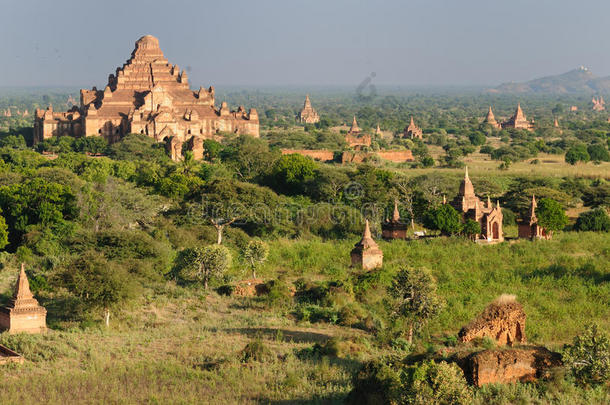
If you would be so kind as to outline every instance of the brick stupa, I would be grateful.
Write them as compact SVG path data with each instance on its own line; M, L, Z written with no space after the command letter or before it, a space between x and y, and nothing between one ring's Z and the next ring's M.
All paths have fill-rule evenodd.
M383 253L377 244L372 238L368 220L366 220L364 233L362 238L355 246L351 253L351 261L352 267L359 267L365 270L371 270L382 266L383 258Z
M38 301L34 297L30 290L29 284L25 270L25 265L22 263L15 290L13 297L6 306L0 308L0 329L13 333L25 332L30 333L40 333L46 331L46 316L47 312L45 308L39 305Z

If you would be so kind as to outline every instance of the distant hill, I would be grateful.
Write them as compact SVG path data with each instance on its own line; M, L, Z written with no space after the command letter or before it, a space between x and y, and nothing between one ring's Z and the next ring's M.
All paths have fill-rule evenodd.
M556 94L581 93L591 93L610 92L610 77L597 77L587 68L581 65L581 67L559 75L548 76L520 83L505 83L493 89L488 89L488 92L495 93L523 93Z

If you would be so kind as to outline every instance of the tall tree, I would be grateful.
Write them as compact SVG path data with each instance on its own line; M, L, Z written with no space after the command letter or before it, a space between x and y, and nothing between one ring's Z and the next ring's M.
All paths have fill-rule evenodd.
M437 287L436 279L432 275L427 269L411 269L407 268L400 271L395 277L388 291L393 300L390 304L391 315L406 320L408 326L407 337L409 342L412 342L413 332L418 329L439 312L442 307L442 302L436 291Z

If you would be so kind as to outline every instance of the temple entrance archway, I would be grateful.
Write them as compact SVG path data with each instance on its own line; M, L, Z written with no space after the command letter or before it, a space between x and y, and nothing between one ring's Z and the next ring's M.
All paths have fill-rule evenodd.
M498 222L494 222L492 226L492 239L499 239L499 226Z

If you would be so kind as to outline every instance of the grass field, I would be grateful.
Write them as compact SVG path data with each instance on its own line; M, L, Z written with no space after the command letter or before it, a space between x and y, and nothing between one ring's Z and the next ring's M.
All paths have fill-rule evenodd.
M610 179L610 162L602 162L598 165L591 162L572 165L566 163L563 155L554 155L541 153L535 158L528 159L520 162L512 163L508 170L500 170L499 167L501 162L491 159L489 155L476 152L466 156L463 160L464 164L469 167L469 172L473 175L494 177L498 176L503 177L509 176L542 177L571 177L596 178ZM434 146L429 146L430 153L437 161L445 154L442 148ZM406 172L416 175L429 173L431 169L413 169ZM438 169L444 172L458 172L463 173L463 169ZM539 164L532 164L533 160L538 160Z
M0 403L85 403L340 403L351 388L351 376L365 360L391 353L393 349L378 345L373 334L361 330L325 323L296 322L291 308L275 309L266 307L260 298L226 297L192 288L182 288L169 282L149 289L136 302L118 312L107 330L98 322L62 321L49 302L50 296L39 297L49 308L49 324L55 328L45 335L0 335L0 342L22 353L28 361L22 366L2 366L3 378L0 382ZM380 273L390 276L401 266L429 267L439 280L439 289L447 304L439 316L423 332L424 336L440 337L455 334L491 300L502 293L514 293L524 305L528 317L526 328L528 340L557 349L570 340L589 321L596 321L606 330L610 329L610 235L590 233L560 233L551 241L506 243L490 246L480 246L455 238L379 243L385 254L385 264ZM319 239L272 241L269 261L260 273L266 280L283 273L291 281L301 277L322 280L346 280L354 273L349 268L348 254L355 240L325 242ZM299 351L334 337L342 343L339 357L312 358L298 355ZM265 362L243 362L241 352L246 344L258 337L272 350L273 357ZM378 287L372 286L363 298L372 309L382 297ZM14 271L4 268L3 277L9 280ZM231 271L236 276L244 274L237 264Z

